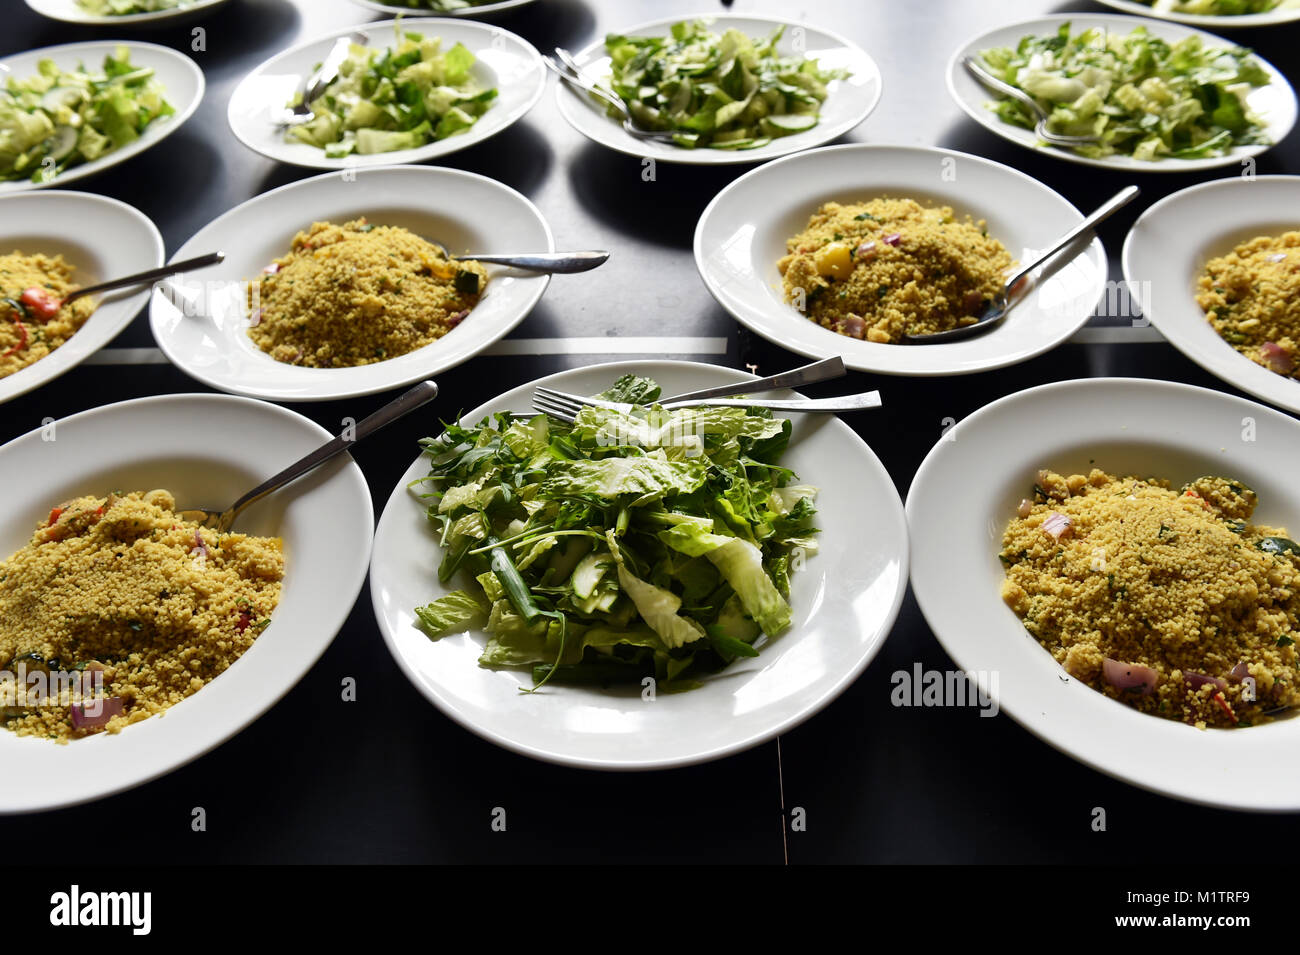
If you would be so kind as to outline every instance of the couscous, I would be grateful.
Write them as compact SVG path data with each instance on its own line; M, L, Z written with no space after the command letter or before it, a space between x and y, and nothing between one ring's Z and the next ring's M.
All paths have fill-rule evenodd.
M1004 533L1000 558L1006 569L1001 595L1029 631L1076 680L1142 711L1204 727L1238 727L1260 722L1300 702L1296 640L1300 633L1300 549L1282 529L1249 523L1258 499L1249 487L1221 477L1203 477L1177 490L1158 478L1117 477L1095 469L1087 475L1043 472Z
M1216 332L1237 351L1273 372L1293 378L1300 377L1300 232L1292 231L1276 236L1261 236L1239 245L1226 255L1209 260L1199 280L1196 300Z
M16 734L40 736L63 742L97 731L118 732L128 725L156 715L194 693L234 663L264 631L279 600L284 564L280 539L216 533L178 516L171 493L156 490L77 499L53 508L24 547L0 565L0 719Z
M1006 271L1014 262L1001 242L989 236L983 221L956 218L951 207L926 207L911 199L880 198L854 204L826 203L812 216L805 230L787 240L788 254L778 262L785 300L818 324L849 337L880 343L900 343L907 334L929 334L972 323L984 308L1002 294Z
M16 250L9 254L0 255L0 378L6 377L45 357L62 345L86 322L95 309L88 295L64 306L61 300L78 286L72 282L73 267L60 256L28 254Z
M322 368L358 366L382 361L413 351L442 337L465 319L478 302L487 282L487 272L479 262L447 260L435 246L404 228L369 224L364 218L338 225L321 221L295 236L289 254L273 262L249 287L250 327L248 333L257 347L283 363Z

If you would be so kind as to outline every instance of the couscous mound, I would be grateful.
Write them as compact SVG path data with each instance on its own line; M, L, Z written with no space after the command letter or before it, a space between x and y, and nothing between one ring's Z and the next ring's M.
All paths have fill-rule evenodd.
M411 352L440 338L466 318L478 302L487 282L487 271L479 262L447 260L433 244L400 227L371 225L363 218L340 225L320 221L295 236L289 254L275 261L249 288L250 326L248 334L258 348L284 363L321 368L358 366L382 361Z
M911 199L880 198L855 204L825 203L811 218L805 230L787 240L788 254L778 262L785 299L818 324L849 337L880 343L900 343L907 334L929 334L973 323L984 308L1002 294L1006 271L1014 261L1003 245L988 235L983 221L956 220L950 207L928 208Z
M62 299L78 287L72 280L74 268L58 255L25 254L16 250L10 254L0 255L0 378L6 377L45 357L62 345L81 327L95 310L89 296L78 299L66 306L61 304Z
M0 714L6 727L20 735L41 735L61 742L103 729L111 733L161 712L194 693L236 661L261 634L279 600L284 564L280 539L216 533L177 516L171 493L158 491L79 498L55 508L39 525L28 544L0 565Z
M1249 523L1257 501L1254 492L1238 482L1207 476L1177 490L1156 478L1116 477L1095 469L1089 474L1064 476L1045 470L1005 531L1000 556L1006 570L1001 594L1029 631L1076 680L1142 711L1200 726L1238 727L1268 720L1276 711L1300 703L1296 640L1300 615L1300 548L1280 529Z
M1226 255L1209 260L1199 280L1196 300L1216 332L1237 351L1259 364L1281 375L1300 379L1300 232L1292 231L1275 237L1261 236L1239 245Z

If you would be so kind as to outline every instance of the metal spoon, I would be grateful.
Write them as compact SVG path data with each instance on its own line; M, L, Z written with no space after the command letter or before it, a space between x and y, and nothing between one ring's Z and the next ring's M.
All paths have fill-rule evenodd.
M322 94L325 88L337 78L339 69L348 56L352 44L367 46L370 38L358 31L336 39L334 45L316 70L308 76L303 85L303 90L300 102L289 108L287 116L281 121L284 126L300 125L311 120L314 116L310 104Z
M237 516L244 508L319 466L380 429L429 402L437 395L438 389L435 381L427 380L414 386L402 395L359 422L351 435L345 432L297 461L242 496L223 511L198 508L179 511L181 517L222 533L228 532Z
M66 295L62 300L63 305L85 296L117 288L150 283L190 269L203 267L219 263L224 260L224 252L218 251L193 258L172 263L156 268L74 290Z
M919 335L906 335L904 341L913 344L930 344L954 341L985 332L1002 320L1028 289L1028 279L1033 271L1045 263L1061 250L1102 222L1137 196L1140 190L1134 184L1126 187L1071 229L1046 250L1015 273L1007 280L1001 293L987 306L974 323L935 333Z
M602 265L610 256L610 252L601 250L562 252L451 255L443 245L435 240L426 238L429 243L434 246L450 261L472 261L509 266L535 272L570 274L588 271Z
M983 85L1014 99L1032 111L1038 118L1034 131L1037 136L1052 145L1071 147L1099 142L1100 137L1096 135L1077 136L1054 133L1047 128L1049 114L1039 105L1035 99L1020 89L1005 82L988 71L973 57L968 55L963 57L962 64L973 77Z

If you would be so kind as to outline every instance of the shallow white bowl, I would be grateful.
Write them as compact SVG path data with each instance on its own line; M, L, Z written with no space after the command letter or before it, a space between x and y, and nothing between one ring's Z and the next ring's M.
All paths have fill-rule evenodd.
M73 280L83 286L160 267L164 261L164 243L154 223L136 209L120 201L86 193L47 190L0 196L0 255L18 251L33 254L60 255L74 267ZM133 319L149 298L149 286L138 289L123 289L102 294L95 312L69 340L48 356L0 380L0 402L8 401L63 374L116 337Z
M1111 14L1058 14L1015 23L988 32L961 46L948 61L947 86L952 97L968 116L1002 138L1053 157L1086 165L1140 172L1165 172L1186 173L1227 166L1239 166L1244 159L1261 154L1286 137L1296 122L1297 105L1295 93L1283 73L1262 58L1258 60L1272 82L1254 90L1246 97L1252 110L1264 120L1271 143L1236 147L1223 156L1194 159L1164 158L1148 162L1119 155L1096 159L1077 154L1073 150L1042 144L1033 131L1003 122L987 105L998 97L976 81L960 63L965 56L975 56L988 48L1014 46L1026 35L1053 35L1062 23L1071 22L1073 32L1096 27L1126 34L1143 25L1153 35L1174 43L1190 35L1199 35L1209 48L1237 45L1219 36L1168 21Z
M1002 367L1036 356L1065 340L1088 320L1102 294L1107 276L1107 259L1100 239L1054 272L1012 310L999 327L962 341L921 346L884 344L854 339L823 328L783 301L782 280L776 264L786 253L786 240L804 229L811 215L827 200L848 203L881 197L912 198L926 205L950 205L958 218L986 219L990 235L1000 240L1016 260L1029 261L1032 250L1044 248L1084 218L1064 197L1019 171L975 156L935 148L875 145L846 145L813 150L764 165L739 178L719 193L702 214L694 236L695 262L707 288L717 301L747 327L784 348L812 358L840 355L850 368L877 373L921 376L962 374Z
M357 5L375 12L391 15L400 14L406 16L425 13L446 17L456 17L475 18L481 16L489 16L510 10L535 2L535 0L497 0L467 8L449 11L421 10L403 5L380 2L376 0L353 0Z
M88 13L74 0L26 0L28 6L37 13L48 18L64 22L85 25L129 27L140 24L156 25L161 21L175 21L208 12L213 8L229 1L227 0L195 0L180 8L125 15L93 15Z
M807 131L775 139L767 145L746 151L704 148L690 149L632 137L623 130L621 123L605 115L604 106L563 82L557 82L557 102L562 115L575 129L593 141L626 154L666 162L705 165L757 163L830 142L863 122L878 103L883 88L879 68L868 54L852 42L836 34L795 21L766 17L696 14L656 20L616 32L636 36L666 35L673 23L697 19L710 20L715 33L734 27L750 36L765 37L780 25L787 27L776 49L787 56L798 49L827 68L848 68L853 76L828 83L829 95L821 107L819 124ZM607 86L611 67L602 38L573 54L585 77Z
M1300 7L1273 10L1262 13L1226 16L1182 13L1176 11L1158 12L1153 9L1152 5L1131 0L1099 0L1097 1L1120 12L1162 19L1215 30L1267 26L1286 23L1300 19Z
M1300 811L1300 764L1291 757L1300 743L1300 719L1240 729L1200 731L1183 723L1141 713L1069 677L999 597L1004 571L998 559L1002 534L1040 468L1086 474L1094 465L1110 473L1160 476L1177 485L1207 473L1235 477L1259 492L1258 521L1292 529L1300 528L1300 499L1294 480L1300 443L1300 422L1254 402L1191 386L1148 380L1099 378L1035 387L996 401L960 422L932 449L915 476L906 503L912 542L911 582L918 604L933 632L960 669L975 674L1003 710L1036 735L1084 764L1145 789L1202 804L1260 811Z
M100 734L63 745L0 731L0 813L38 811L90 801L149 781L193 760L243 729L288 692L324 652L344 622L365 579L374 515L365 478L349 457L342 456L249 508L235 524L238 532L283 538L286 564L281 600L267 629L238 661L203 689L160 715L130 726L117 735ZM298 414L264 402L218 395L171 395L121 402L71 416L0 446L0 470L25 478L10 483L0 526L0 555L6 558L28 542L34 528L53 505L79 495L104 493L107 489L144 490L162 487L174 492L179 507L221 507L330 438L324 429Z
M535 206L520 193L484 176L439 167L403 166L328 173L287 185L248 200L201 229L174 254L172 262L219 249L228 253L223 264L189 272L168 284L177 292L155 289L149 314L155 339L168 358L196 379L220 390L281 401L311 401L370 394L426 378L468 359L510 331L532 309L546 288L550 277L489 266L491 279L479 303L459 326L435 342L407 354L370 365L326 369L296 366L275 361L249 339L243 282L258 277L267 264L288 252L294 235L319 220L341 223L363 216L373 224L400 226L444 244L451 254L554 250L550 229Z
M422 162L444 156L482 142L522 118L539 101L545 86L544 67L538 53L528 42L506 30L464 19L401 19L402 32L442 38L444 50L460 42L477 57L470 73L481 88L495 87L499 94L488 109L467 131L417 148L369 155L352 155L336 159L328 158L322 149L296 141L287 141L284 128L277 123L286 106L306 78L328 54L336 39L357 31L369 37L369 47L379 50L390 48L396 43L395 21L381 21L338 30L291 48L265 61L239 83L229 101L227 118L234 135L247 147L271 159L295 165L321 169L343 169Z
M1135 223L1124 244L1122 256L1124 276L1143 313L1173 345L1212 374L1250 394L1291 411L1300 412L1300 381L1270 371L1236 351L1216 333L1195 300L1198 280L1208 259L1222 255L1251 238L1300 229L1300 176L1267 176L1248 179L1233 177L1196 185L1172 194L1149 208Z
M483 669L476 664L486 637L474 632L430 640L417 626L413 609L452 590L438 583L436 571L442 553L420 503L407 489L408 482L428 474L427 458L417 458L393 490L378 526L371 572L371 594L380 629L401 669L433 704L462 726L507 749L542 760L582 767L615 770L656 769L702 762L735 753L776 736L819 711L855 680L879 649L897 616L906 582L907 538L904 518L892 480L871 450L842 422L830 416L794 415L793 437L782 462L797 471L800 481L818 486L820 549L792 579L793 622L788 632L760 647L760 657L737 662L698 688L643 701L638 687L630 691L552 685L533 695L519 692L532 683L526 672ZM591 366L550 376L535 383L589 395L605 388L619 375L630 372L656 378L667 395L753 377L730 369L688 362L646 361ZM474 424L492 411L528 409L533 387L527 384L460 416ZM441 430L430 420L430 435Z
M38 184L28 180L0 182L0 194L52 187L62 187L73 181L93 175L115 166L156 145L179 128L196 110L204 94L205 82L203 73L192 59L167 47L135 41L92 41L44 48L7 57L0 61L0 85L10 78L24 78L38 73L38 62L48 58L64 69L73 69L80 65L90 70L98 69L106 56L123 44L129 48L133 65L153 68L163 88L163 96L175 110L174 115L154 121L135 141L92 160L66 170L50 182Z

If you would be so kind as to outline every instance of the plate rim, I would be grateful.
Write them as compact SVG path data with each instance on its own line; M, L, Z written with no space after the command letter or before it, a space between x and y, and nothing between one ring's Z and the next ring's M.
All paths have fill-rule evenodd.
M195 380L227 394L268 401L310 402L347 399L383 393L444 372L463 364L509 334L534 310L549 286L552 275L526 276L538 281L526 305L515 318L506 323L477 350L452 364L432 363L421 371L375 385L322 392L315 388L310 395L282 395L233 388L218 377L201 370L195 370L177 357L165 336L158 334L162 314L157 306L157 292L152 292L149 304L149 328L158 347L173 365ZM190 254L189 246L200 235L273 195L306 187L310 184L351 174L357 177L395 172L401 175L442 176L467 179L511 194L534 216L546 235L548 251L554 251L554 234L542 213L530 199L509 185L481 174L443 166L401 164L359 168L355 170L332 170L290 182L252 197L227 210L200 228L175 251L169 262ZM359 369L374 366L352 366Z
M819 697L779 724L751 734L743 739L688 755L619 763L596 757L582 757L538 749L474 723L423 683L396 644L376 595L382 585L373 570L370 576L370 595L376 625L391 656L412 687L442 715L479 738L517 755L525 756L544 763L580 769L624 773L658 771L705 764L739 754L794 729L827 708L856 682L880 653L896 625L909 584L912 547L902 499L884 463L866 441L836 416L840 424L858 441L892 492L894 518L901 519L901 550L897 555L901 572L887 612L883 615L878 640L865 649L852 668L839 676ZM744 371L710 363L670 359L633 359L577 366L516 385L459 416L464 419L478 418L502 407L501 399L519 390L550 381L602 369L621 374L650 367L703 368L737 382L758 377ZM398 513L398 502L407 499L406 476L422 464L423 453L416 455L385 500L375 530L372 564L385 523L406 518Z
M1278 16L1276 10L1256 14L1224 15L1191 14L1173 11L1167 12L1155 12L1150 5L1135 3L1130 0L1098 0L1101 4L1121 12L1193 26L1223 26L1234 29L1241 29L1286 24L1300 19L1300 7L1283 11L1285 15Z
M426 17L400 18L404 28L441 22L450 28L486 31L491 36L504 35L517 44L535 69L538 81L518 113L497 127L482 133L477 122L466 132L428 143L418 148L375 154L371 157L355 154L339 159L326 158L323 150L318 150L320 155L299 159L269 152L251 142L241 134L235 113L236 101L247 83L273 63L329 40L335 40L352 32L396 27L397 19L368 21L305 39L264 59L241 77L232 90L226 106L226 125L237 141L252 152L269 160L293 167L326 171L356 170L433 162L488 141L521 121L536 107L546 89L546 71L539 51L526 39L516 33L466 17ZM408 154L395 163L393 156Z
M308 676L337 638L355 607L366 580L373 546L374 510L369 484L359 465L349 454L339 468L337 479L359 483L358 499L368 516L372 531L364 547L364 559L358 560L352 594L339 618L334 633L309 660L305 660L300 673L284 687L275 691L272 699L245 718L241 716L219 732L211 742L153 772L131 777L128 781L101 788L91 788L84 794L52 802L0 804L0 817L48 812L92 803L133 790L171 774L200 759L239 735L268 713ZM170 403L228 404L235 403L258 414L277 417L316 433L323 439L332 437L330 432L305 415L277 404L252 398L221 393L178 392L128 399L82 410L57 419L55 425L64 425L75 420L79 423L95 418L122 412L123 406L164 405ZM0 455L16 443L39 440L42 426L28 431L0 445Z
M856 371L902 378L937 378L985 372L1013 366L1040 356L1060 346L1087 324L1105 294L1109 275L1110 257L1098 235L1080 254L1090 254L1095 250L1101 261L1097 297L1090 312L1070 331L1032 354L967 367L903 372L882 364L869 364L844 351L815 350L795 341L771 337L748 312L742 317L720 298L704 267L703 232L707 221L728 194L750 178L771 173L773 167L836 151L896 151L928 154L933 156L952 157L997 169L1031 183L1059 198L1083 220L1084 215L1069 199L1045 183L1016 168L979 155L933 146L885 143L845 143L808 149L769 161L741 175L722 188L707 205L697 221L692 241L692 250L696 263L697 273L714 301L744 327L763 338L799 355L811 358L841 357L846 366Z
M180 18L202 13L229 1L227 0L195 0L186 6L178 8L117 16L109 15L99 16L88 14L78 16L70 12L63 16L54 11L45 9L39 4L39 0L26 0L27 6L34 12L43 17L58 22L88 26L129 26ZM70 10L76 7L75 0L70 0L71 6Z
M660 18L622 28L621 33L633 34L637 31L668 26L687 20L703 19L715 23L726 20L747 20L814 30L831 38L844 47L862 55L871 66L875 89L874 95L859 118L845 129L811 144L755 158L744 150L714 150L703 152L698 150L680 149L669 155L654 155L654 160L676 165L699 166L727 166L763 164L785 158L799 152L822 147L853 132L867 120L879 105L883 96L884 78L879 63L865 48L834 31L816 25L768 15L726 11L722 13L700 13ZM629 156L644 157L645 149L638 149L636 140L605 141L590 134L575 123L569 112L575 94L564 81L557 81L555 102L558 110L569 126L591 143ZM603 49L604 39L599 38L571 54L580 64L594 50ZM700 159L701 154L715 158Z
M1048 392L1113 388L1119 386L1195 396L1199 399L1232 403L1293 428L1300 428L1300 422L1282 412L1249 399L1209 388L1168 380L1125 376L1108 376L1059 380L1034 386L1002 396L974 410L948 433L949 437L960 437L955 433L970 421L994 417L1009 406L1030 402ZM1073 751L1054 737L1052 724L1039 723L1029 716L1021 716L1021 703L1013 700L1009 707L1001 686L994 696L1000 712L1004 712L1020 727L1067 758L1129 786L1182 802L1213 808L1261 814L1293 813L1300 809L1300 795L1290 805L1280 805L1276 799L1265 803L1247 804L1216 797L1208 792L1189 794L1155 780L1140 780L1120 775L1119 771ZM917 556L920 552L914 527L914 509L921 506L914 494L924 475L940 469L948 441L940 440L935 443L917 468L909 487L905 507L912 544L909 581L916 603L931 634L958 669L978 673L978 667L971 667L970 643L956 645L933 624L933 604L928 604L930 584L916 585ZM1117 703L1092 690L1097 702ZM1138 714L1161 723L1176 722Z
M1078 11L1064 14L1050 14L1012 22L987 30L967 40L953 50L945 67L945 85L951 99L970 120L1001 139L1034 153L1089 167L1136 173L1175 173L1192 174L1239 164L1243 160L1260 156L1284 141L1296 127L1300 101L1288 77L1270 61L1255 52L1256 58L1270 75L1272 85L1280 83L1290 98L1290 122L1271 143L1239 146L1223 156L1179 161L1169 157L1140 165L1130 157L1119 157L1123 163L1109 158L1096 159L1076 154L1072 151L1028 143L1010 133L1016 128L993 120L991 111L968 104L957 90L957 78L964 75L958 60L967 50L979 44L992 34L1014 29L1026 29L1036 25L1077 21L1122 21L1136 26L1153 24L1158 28L1197 34L1233 46L1242 45L1206 30L1173 20L1106 11L1098 13Z

